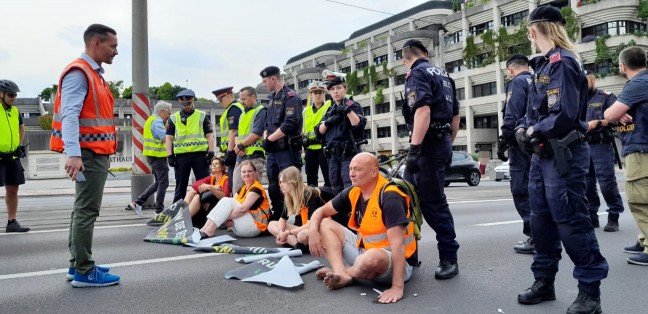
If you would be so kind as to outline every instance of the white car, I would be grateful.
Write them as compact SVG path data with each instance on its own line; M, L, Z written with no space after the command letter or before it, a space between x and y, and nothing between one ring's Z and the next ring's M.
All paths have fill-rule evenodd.
M509 165L508 161L501 164L494 168L495 174L495 181L500 181L503 179L510 179Z

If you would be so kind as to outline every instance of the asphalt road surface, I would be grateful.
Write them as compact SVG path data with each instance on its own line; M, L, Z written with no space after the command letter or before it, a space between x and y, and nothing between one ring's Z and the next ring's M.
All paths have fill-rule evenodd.
M521 222L511 199L508 182L483 181L477 188L455 182L446 189L460 245L459 256L460 274L454 279L443 281L434 279L434 269L438 262L435 234L426 224L419 246L419 255L422 263L406 286L404 299L393 305L382 305L372 302L377 295L372 288L383 290L387 288L370 284L358 284L341 290L329 291L310 273L303 275L304 287L294 290L224 279L224 273L241 266L229 254L196 253L190 248L171 245L146 243L141 240L152 229L144 224L146 220L122 209L131 196L124 194L107 194L104 199L104 206L94 234L94 258L101 265L111 266L111 272L122 277L121 283L114 287L75 289L64 279L68 257L67 243L71 196L21 198L21 221L33 227L33 232L18 235L0 233L0 313L149 313L153 312L170 313L273 313L277 312L334 313L564 313L578 294L577 283L572 276L573 265L565 253L556 280L557 300L530 306L517 304L516 295L532 285L533 279L530 269L531 256L513 253L512 245L523 239ZM609 233L596 229L602 252L610 265L609 277L602 282L602 308L607 313L645 313L648 287L648 268L627 264L623 247L635 242L638 228L628 211L621 215L619 232ZM236 244L244 246L274 246L274 238L268 237L236 240ZM294 259L305 263L314 260L309 254ZM605 225L606 217L603 206L600 212L601 224Z

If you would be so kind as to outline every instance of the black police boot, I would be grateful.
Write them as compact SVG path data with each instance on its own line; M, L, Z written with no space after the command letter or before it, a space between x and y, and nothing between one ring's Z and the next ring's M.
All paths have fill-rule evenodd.
M521 241L517 243L514 247L514 251L518 253L525 254L532 254L535 248L535 245L532 237L528 237L525 241Z
M10 221L6 226L6 233L22 233L27 232L31 229L28 227L23 227L19 224L17 220L13 219L15 220Z
M556 299L555 295L554 284L554 278L541 278L543 279L536 280L531 287L524 292L518 295L518 302L522 304L537 304L543 301L550 301Z
M598 228L600 227L599 218L597 214L595 212L594 214L590 214L591 222L594 228Z
M614 232L619 231L619 226L618 222L619 214L610 213L608 216L608 221L606 225L603 230L607 232Z
M579 291L579 293L575 301L571 304L567 310L567 314L598 314L602 313L600 298L596 297L596 298L583 291Z
M441 260L435 271L435 278L438 279L450 279L455 277L459 272L458 265L457 261L445 260Z

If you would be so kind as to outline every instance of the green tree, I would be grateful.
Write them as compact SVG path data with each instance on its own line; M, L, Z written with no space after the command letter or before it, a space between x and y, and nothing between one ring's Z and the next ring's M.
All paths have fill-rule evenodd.
M353 71L353 72L347 74L346 79L347 87L347 91L349 94L354 95L359 82L358 81L357 71Z
M473 36L470 36L466 37L466 46L463 52L462 56L465 64L467 68L472 68L476 57L479 52L479 50L474 42L474 38Z
M606 40L609 36L610 35L606 36L601 36L596 39L596 54L595 63L600 63L608 61L610 61L610 57L608 49L606 42Z
M126 88L122 91L122 98L125 99L132 99L132 86L130 86Z
M459 6L458 0L453 0L453 12L457 12L460 11L460 4Z
M646 20L644 19L648 18L648 0L641 0L639 1L637 17L643 19L641 20Z
M580 23L577 18L575 12L568 5L560 9L562 15L565 19L566 23L565 25L565 29L567 33L571 40L576 42L580 27Z
M123 80L118 80L120 81L108 81L108 84L112 94L115 99L119 98L123 89L124 89L123 84Z
M158 88L157 87L156 93L158 101L159 100L175 100L175 95L177 94L174 90L174 86L169 83L170 82L165 82L165 83Z
M48 87L42 90L42 92L38 95L39 97L40 98L46 101L52 101L51 96L57 92L58 86L59 85L54 84L50 87Z
M52 124L53 116L50 114L46 115L43 115L38 117L38 123L42 130L51 130L52 128Z

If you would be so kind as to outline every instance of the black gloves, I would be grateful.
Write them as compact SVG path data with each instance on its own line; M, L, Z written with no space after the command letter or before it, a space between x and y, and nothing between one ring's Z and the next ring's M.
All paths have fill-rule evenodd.
M528 152L533 152L533 148L531 144L531 140L527 135L526 129L521 128L520 130L519 128L515 134L515 137L516 141L521 148Z
M274 152L275 150L275 143L271 141L266 138L266 139L263 140L262 145L263 149L267 152Z
M341 105L337 105L336 110L335 110L338 115L345 116L351 111L351 106L340 104Z
M335 125L340 123L342 121L342 117L341 116L336 114L331 116L326 120L324 121L324 125L328 128L330 128Z
M419 162L419 157L421 153L421 146L420 144L418 145L410 145L410 147L407 155L406 166L407 171L411 173L412 174L416 174L420 169L418 162Z
M168 155L167 158L169 167L175 167L173 168L177 167L177 160L175 155Z
M212 160L214 157L214 152L212 151L208 151L206 157L206 164L209 165L210 165Z
M225 165L231 167L235 166L236 162L236 153L232 150L228 150L225 154L224 159Z
M510 141L503 135L500 135L498 139L498 147L497 154L498 158L504 162L508 161L508 157L505 154L508 149L510 145Z
M16 148L16 153L15 153L18 158L25 158L26 156L26 147L22 145L19 145L17 149Z

